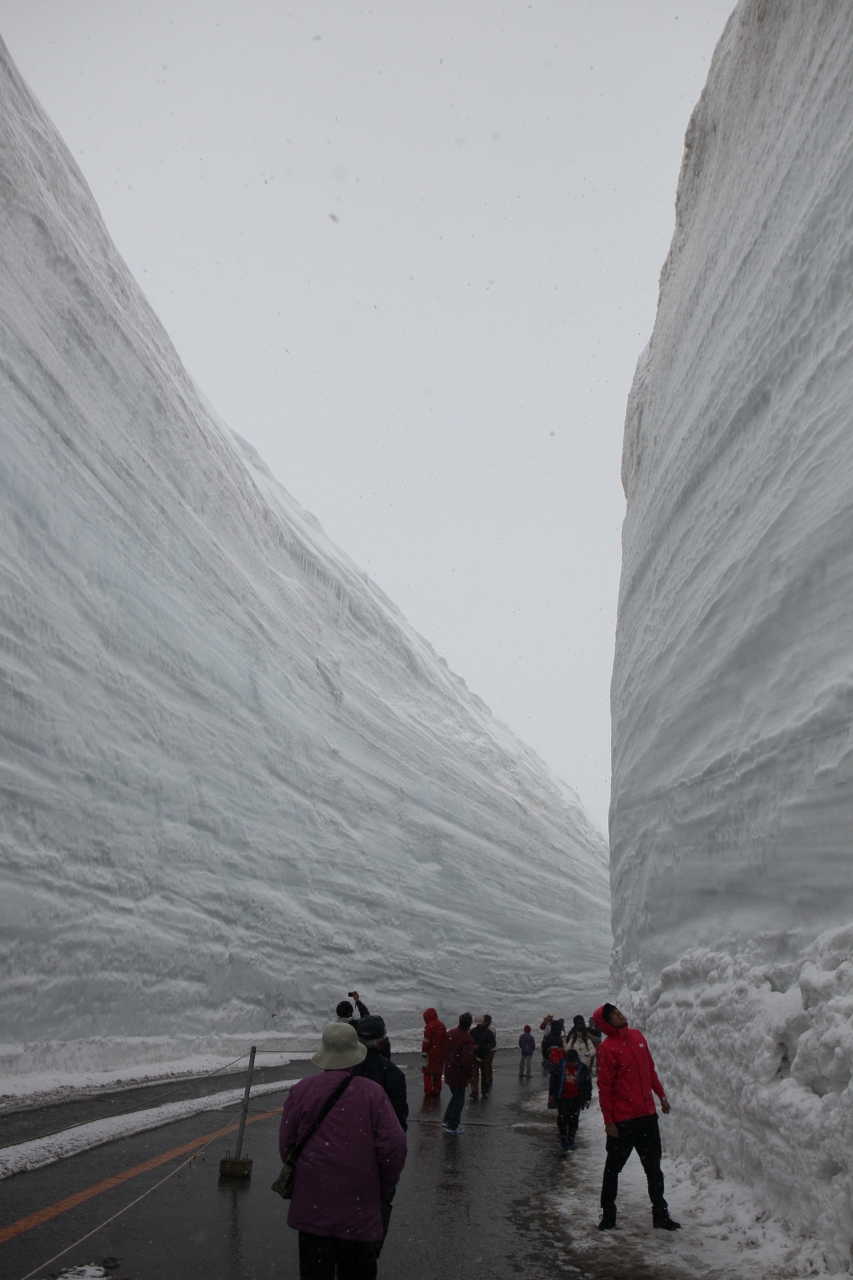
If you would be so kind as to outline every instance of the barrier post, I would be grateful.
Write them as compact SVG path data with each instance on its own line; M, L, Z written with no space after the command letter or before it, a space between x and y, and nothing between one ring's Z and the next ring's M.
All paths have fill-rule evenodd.
M245 1090L240 1118L235 1154L233 1158L229 1156L224 1158L220 1162L220 1176L247 1178L251 1176L252 1160L241 1158L245 1125L248 1111L249 1101L256 1051L256 1045L251 1047Z

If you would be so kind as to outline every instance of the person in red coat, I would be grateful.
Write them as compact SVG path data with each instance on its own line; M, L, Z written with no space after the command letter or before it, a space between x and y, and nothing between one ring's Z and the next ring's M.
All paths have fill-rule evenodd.
M422 1045L422 1069L424 1080L424 1095L438 1097L441 1093L445 1045L447 1034L446 1026L438 1017L437 1011L433 1008L428 1008L423 1013L425 1027Z
M467 1012L460 1015L457 1027L447 1033L445 1044L444 1061L444 1077L451 1091L451 1099L444 1116L442 1127L446 1133L455 1134L461 1133L460 1121L465 1099L465 1093L473 1073L475 1044L470 1032L473 1019L471 1013Z
M661 1110L667 1115L671 1108L657 1075L652 1057L645 1039L639 1031L629 1028L627 1020L618 1008L607 1002L592 1016L603 1037L598 1053L598 1085L599 1101L605 1124L607 1153L601 1195L602 1218L598 1229L607 1231L615 1226L618 1176L635 1148L646 1174L654 1227L669 1230L678 1229L680 1225L670 1217L664 1194L664 1178L661 1169L661 1144L657 1111L653 1095L661 1099Z

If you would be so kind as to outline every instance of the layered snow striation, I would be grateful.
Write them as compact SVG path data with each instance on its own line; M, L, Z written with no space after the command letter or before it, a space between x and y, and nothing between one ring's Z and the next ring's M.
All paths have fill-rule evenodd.
M605 985L610 944L606 848L576 799L467 689L378 589L276 482L257 455L209 411L113 246L79 170L3 50L0 56L0 419L0 735L2 971L0 1027L25 1064L52 1070L67 1053L79 1070L86 1058L60 1042L98 1037L112 1066L141 1052L127 1037L174 1037L184 1053L206 1037L270 1031L313 1037L353 986L397 1028L421 1026L420 1011L431 1003L452 1019L462 1008L487 1008L504 1028L554 1006L567 1014L586 1009Z
M743 0L729 20L687 132L673 244L662 273L657 323L637 370L626 421L623 479L628 501L613 685L612 892L617 975L629 986L679 1100L673 1125L686 1149L708 1149L723 1169L762 1184L806 1228L815 1222L836 1260L849 1258L853 1219L850 1015L853 1011L851 832L853 828L853 420L853 7L830 0L804 5Z

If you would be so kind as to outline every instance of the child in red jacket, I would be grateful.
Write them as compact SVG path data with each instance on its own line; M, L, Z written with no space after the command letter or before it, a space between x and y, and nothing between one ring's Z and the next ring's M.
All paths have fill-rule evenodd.
M563 1050L553 1047L548 1055L551 1075L548 1107L557 1111L557 1124L561 1151L573 1149L581 1110L589 1106L592 1094L592 1083L590 1070L581 1062L576 1050Z

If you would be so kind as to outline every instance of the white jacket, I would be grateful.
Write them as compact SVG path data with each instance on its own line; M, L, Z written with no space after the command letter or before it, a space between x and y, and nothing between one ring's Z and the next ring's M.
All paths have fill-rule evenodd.
M580 1060L591 1072L596 1055L596 1044L590 1035L585 1039L573 1030L568 1034L565 1044L567 1050L574 1049L578 1054Z

